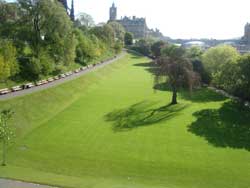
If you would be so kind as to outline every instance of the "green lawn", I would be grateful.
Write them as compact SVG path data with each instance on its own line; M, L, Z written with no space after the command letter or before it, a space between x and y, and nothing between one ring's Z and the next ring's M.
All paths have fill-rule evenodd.
M15 111L14 124L17 130L16 143L9 148L8 167L0 167L0 177L4 177L67 187L84 188L236 188L250 188L250 112L208 90L204 89L197 91L190 97L188 93L182 92L179 96L179 104L175 106L167 106L171 98L171 93L161 85L156 86L157 92L152 87L153 82L152 69L146 58L129 54L122 59L113 64L89 73L78 79L50 89L12 100L0 102L1 108L12 107Z

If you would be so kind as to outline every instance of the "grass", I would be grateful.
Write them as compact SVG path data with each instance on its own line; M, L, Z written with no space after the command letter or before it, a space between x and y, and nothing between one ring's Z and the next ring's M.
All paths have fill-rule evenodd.
M124 58L113 64L89 73L82 77L53 88L11 100L0 102L1 109L11 107L16 111L14 119L11 123L16 127L17 133L15 141L8 150L8 167L0 167L0 177L3 177L66 187L85 188L164 188L248 188L250 184L249 142L250 134L250 123L249 111L206 89L202 89L196 92L191 96L184 92L179 95L179 104L175 106L168 106L172 94L167 89L157 89L156 91L152 88L153 78L149 70L150 66L148 59L131 54L127 54Z

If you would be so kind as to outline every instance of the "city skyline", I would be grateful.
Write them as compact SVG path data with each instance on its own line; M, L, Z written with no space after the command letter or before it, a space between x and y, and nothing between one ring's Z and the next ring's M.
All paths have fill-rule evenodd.
M136 1L128 0L75 0L75 14L82 12L90 14L93 18L96 24L103 22L107 22L109 18L109 9L113 2L114 2L118 9L118 18L126 16L134 16L146 18L148 27L151 28L158 28L164 35L175 39L179 38L183 39L200 38L226 39L239 38L244 35L244 27L247 22L250 22L250 12L247 7L250 7L250 2L246 0L222 0L218 1L214 0L191 0L187 1L183 0L162 0L146 1L138 0ZM69 7L72 0L68 0ZM7 0L11 2L15 0Z
M129 0L107 0L103 1L99 0L75 0L75 7L76 13L85 12L91 15L94 19L95 23L106 22L109 17L109 9L113 2L115 3L118 9L118 19L122 16L134 16L146 18L147 22L149 28L159 28L164 35L173 38L183 38L187 39L192 38L206 38L225 39L242 37L244 33L244 27L247 22L250 22L250 11L247 10L250 5L250 3L245 0L232 0L228 1L224 0L219 1L213 0L207 1L191 0L187 1L181 0L165 0L145 1L139 0L135 1Z

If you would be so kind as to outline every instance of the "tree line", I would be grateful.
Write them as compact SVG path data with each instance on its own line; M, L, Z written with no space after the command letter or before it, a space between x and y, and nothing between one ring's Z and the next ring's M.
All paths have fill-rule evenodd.
M231 94L240 98L244 101L250 101L250 54L240 54L234 47L227 45L219 45L205 50L198 47L184 48L162 41L155 41L142 39L136 42L132 49L137 51L144 55L149 56L155 59L155 63L157 67L154 72L156 81L155 84L160 84L158 83L164 81L168 87L169 85L173 92L172 104L177 104L177 91L181 88L185 88L191 90L195 87L199 86L203 84L213 86L219 89L221 89Z
M9 80L36 80L49 75L54 75L62 73L69 67L75 64L85 65L96 59L99 59L107 54L112 54L119 53L124 46L125 30L121 25L115 22L101 25L96 27L92 17L84 13L79 14L75 22L72 22L61 3L57 1L45 0L22 0L12 3L0 0L0 82L5 82Z

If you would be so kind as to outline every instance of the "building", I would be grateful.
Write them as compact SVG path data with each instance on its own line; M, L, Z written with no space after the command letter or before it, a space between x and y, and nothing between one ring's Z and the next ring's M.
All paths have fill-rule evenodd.
M250 23L247 23L245 26L244 33L244 37L243 35L241 43L246 45L250 45Z
M117 8L113 2L111 9L110 7L109 15L110 14L109 18L109 22L111 21L115 21L119 23L124 26L124 27L127 32L131 32L134 36L134 38L143 38L147 37L148 32L149 30L146 23L146 19L144 18L138 18L134 16L131 18L126 16L120 19L121 20L117 19Z
M109 16L109 21L116 21L117 19L117 6L116 8L114 3L113 3L111 8L110 6L110 13L109 11L110 18Z

